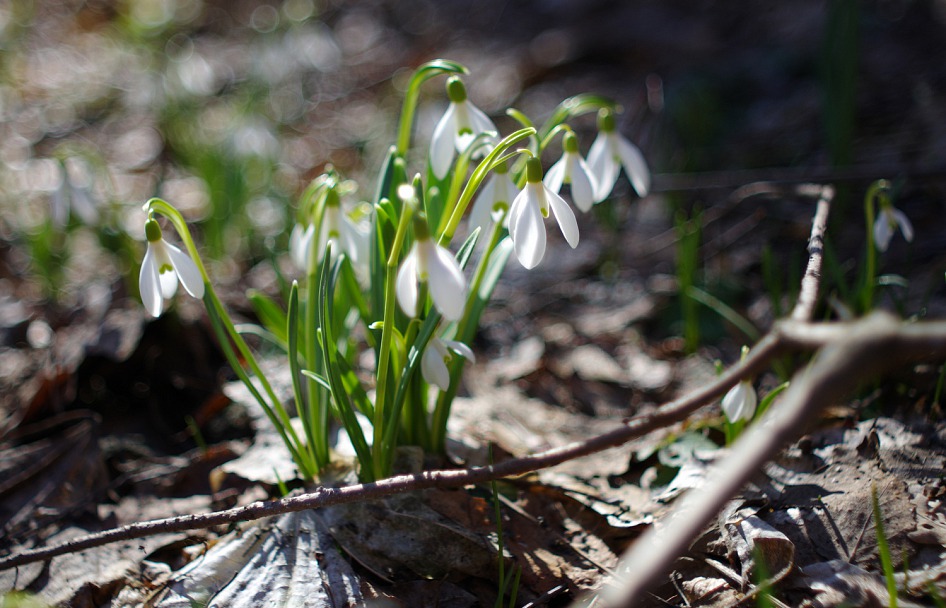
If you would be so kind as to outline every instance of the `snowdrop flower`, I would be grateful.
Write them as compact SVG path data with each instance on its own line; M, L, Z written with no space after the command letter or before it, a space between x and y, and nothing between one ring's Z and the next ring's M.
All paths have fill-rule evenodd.
M753 418L757 405L757 395L750 380L743 380L729 390L722 400L722 409L727 419L732 423L742 420L748 422Z
M876 219L873 227L876 249L882 252L886 251L895 232L898 226L904 238L907 242L912 242L914 232L912 224L905 214L896 208L886 200L883 200L880 211Z
M489 132L497 132L495 125L486 115L468 100L464 84L458 77L452 77L447 82L447 92L450 102L446 112L435 127L430 147L430 162L434 175L439 179L443 179L447 174L453 162L455 154L464 152L478 135Z
M459 320L463 313L466 301L467 285L459 264L449 251L432 240L429 234L425 218L422 216L414 222L415 243L401 265L396 278L396 297L403 311L411 317L416 317L418 313L418 283L425 283L428 287L433 302L444 318L453 321Z
M474 202L469 220L470 224L470 231L478 227L484 232L492 225L497 213L503 213L503 225L508 227L508 211L512 203L518 194L518 190L511 178L505 163L500 163L495 169L481 189Z
M351 261L354 267L361 269L367 267L369 251L369 232L352 222L347 215L342 211L338 194L333 188L326 192L325 206L322 221L319 227L316 255L317 262L321 261L329 243L333 243L333 252L344 251ZM300 224L296 224L290 236L290 257L299 270L306 271L313 246L316 227L312 224L305 228Z
M616 131L615 119L610 110L602 109L598 116L599 133L588 153L588 164L597 181L596 202L602 201L610 195L622 166L637 194L641 197L647 196L650 185L650 173L645 160L639 149Z
M164 240L158 222L151 217L145 224L145 231L148 243L146 252L141 266L139 278L139 289L142 301L147 311L154 317L159 317L163 309L163 300L173 298L179 281L191 296L199 299L203 298L205 287L201 273L193 260L178 248Z
M574 213L565 201L557 194L551 191L542 181L542 171L540 159L532 157L527 162L527 184L514 200L509 215L509 232L514 244L516 255L522 265L528 269L534 268L543 259L546 247L546 234L543 219L548 217L550 211L555 218L568 244L573 248L577 246L579 239L578 227Z
M422 357L421 364L422 375L427 384L435 385L443 391L448 391L450 383L450 377L447 365L453 357L454 353L463 357L470 361L475 363L475 357L471 349L461 342L452 340L443 340L434 336L429 342Z
M588 165L580 155L577 136L570 131L565 134L563 142L563 155L547 172L544 179L545 185L553 192L560 193L563 184L571 184L571 197L575 204L581 211L586 212L590 210L596 199L597 182Z
M62 175L60 183L50 200L52 223L59 229L64 228L68 222L70 210L76 214L85 225L93 225L97 223L99 218L99 212L93 200L89 185L80 185L71 177L65 164L62 164Z

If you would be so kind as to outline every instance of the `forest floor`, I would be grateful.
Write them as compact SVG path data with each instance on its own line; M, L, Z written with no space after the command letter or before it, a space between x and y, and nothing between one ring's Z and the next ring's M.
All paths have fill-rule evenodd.
M914 325L946 319L946 65L941 61L946 14L937 2L801 2L733 7L680 1L442 2L74 2L13 3L0 11L0 437L0 558L135 522L216 511L280 497L280 481L304 491L276 435L228 368L200 302L179 294L169 312L153 320L136 297L145 201L156 195L175 203L196 226L224 303L240 320L255 320L245 292L253 288L280 299L292 207L307 184L330 164L371 193L375 172L392 140L409 70L439 56L467 65L469 95L507 133L517 126L501 113L510 106L543 118L565 97L592 91L620 102L619 130L640 146L653 172L653 192L639 200L623 176L610 201L579 217L581 244L573 251L553 228L545 261L529 272L511 259L484 314L449 427L448 458L437 461L406 449L400 473L507 463L613 433L705 389L793 310L801 292L817 199L803 185L834 186L813 321L848 322L876 307ZM516 606L560 606L615 591L630 567L618 558L653 528L670 530L684 516L680 497L713 494L709 481L731 454L717 397L641 437L547 468L489 483L450 485L231 525L149 535L0 571L1 605L255 605L274 598L316 606L482 606L496 603L500 572L520 574ZM891 351L880 375L870 364L782 444L636 601L645 606L879 606L891 603L880 555L887 541L900 606L946 606L946 427L942 415L943 359ZM877 260L877 287L869 307L861 299L866 258L865 192L877 179L890 179L894 205L913 221L912 242L898 233ZM77 216L57 229L48 212L61 190L63 168L97 206L97 227ZM813 346L773 359L753 380L762 397L816 361ZM439 80L422 97L414 138L426 142L444 105ZM587 150L595 124L584 118L575 125ZM264 345L258 345L265 364L285 375ZM692 243L693 274L680 270Z

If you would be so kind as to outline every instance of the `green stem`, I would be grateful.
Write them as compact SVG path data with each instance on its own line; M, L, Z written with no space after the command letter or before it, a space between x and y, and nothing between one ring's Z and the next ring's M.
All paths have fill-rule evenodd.
M205 286L205 304L208 308L212 307L226 334L252 372L259 380L270 403L260 402L264 409L268 405L276 415L295 446L304 445L292 426L289 416L242 336L236 329L228 313L214 290L185 220L177 209L161 199L153 198L146 203L145 208L150 213L155 212L165 216L173 225L202 276ZM311 463L303 473L310 477Z
M877 255L873 232L876 216L875 201L880 197L884 197L889 184L886 180L877 180L871 184L865 196L865 210L867 245L865 275L861 293L861 304L862 312L866 313L873 308L874 294L876 279L876 265Z
M479 262L470 286L469 297L464 313L459 322L455 334L457 340L467 343L471 340L472 336L467 334L476 328L469 325L479 320L472 320L470 312L473 303L477 297L488 268L491 257L497 246L503 233L502 223L505 217L505 213L493 224L490 239ZM445 449L446 427L450 412L453 399L456 395L457 385L454 374L452 370L449 391L439 393L432 417L430 428L431 439L430 444L433 450L443 453ZM466 359L460 358L454 365L454 370L462 370Z
M447 217L445 213L437 232L439 245L446 246L450 243L463 215L476 192L490 171L500 164L506 162L510 156L504 156L505 151L521 140L535 134L535 128L523 128L511 134L499 142L496 146L475 169L459 198L448 221L444 222Z
M404 204L386 266L385 281L383 322L377 372L375 412L373 428L373 454L375 479L381 479L386 475L389 459L388 454L388 446L384 446L384 422L388 396L388 376L390 364L390 353L393 337L396 300L396 276L398 268L399 256L413 212L413 205Z
M460 64L452 61L441 59L436 59L419 67L412 76L405 96L399 123L397 143L397 153L404 158L409 148L413 121L419 97L421 85L431 78L443 74L468 74L467 68Z

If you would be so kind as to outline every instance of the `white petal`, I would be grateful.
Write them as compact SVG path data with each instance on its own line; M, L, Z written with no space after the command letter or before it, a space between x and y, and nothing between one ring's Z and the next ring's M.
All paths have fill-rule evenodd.
M479 134L487 132L499 132L492 120L486 114L473 104L468 101L465 103L469 118L471 123L470 126L475 133Z
M528 188L524 188L515 197L507 215L508 229L510 237L515 241L515 234L517 219L526 205L530 204L527 192Z
M443 343L449 348L472 363L475 363L475 355L469 346L461 342L453 340L444 340Z
M543 182L548 189L556 193L560 192L565 181L566 169L567 165L565 156L562 156L544 175Z
M649 191L651 178L649 169L645 160L639 149L625 138L619 135L615 135L615 143L619 157L627 175L634 189L640 197L645 197Z
M370 231L367 226L356 224L346 217L342 221L341 229L343 244L353 266L357 269L367 270L370 251Z
M291 232L289 245L290 251L290 256L294 264L300 271L307 272L309 250L314 232L314 227L310 225L307 229L300 224L296 224Z
M478 227L485 232L492 223L491 215L498 185L498 174L492 173L485 183L481 188L474 201L469 220L470 231ZM485 235L481 233L480 238L482 239Z
M527 184L526 189L516 198L525 197L517 210L515 217L510 216L510 234L513 240L517 257L522 265L527 269L535 268L544 257L546 245L546 238L545 229L538 202L534 200L535 184Z
M577 247L579 240L579 232L577 222L574 213L569 206L560 196L553 192L546 190L546 196L554 216L566 240L572 248Z
M398 302L404 312L411 317L416 317L417 313L417 301L418 297L417 280L417 249L415 245L410 251L405 259L402 263L396 278L396 294Z
M617 179L620 168L614 156L610 139L612 132L599 132L589 151L587 162L596 180L597 190L595 197L596 202L601 202L609 196Z
M887 249L894 233L894 229L891 225L890 220L886 212L882 210L876 219L873 227L875 244L878 251L885 252Z
M69 193L69 186L65 177L63 177L61 184L51 196L50 201L50 212L52 223L56 228L61 229L67 224L69 212L69 203L68 199Z
M914 232L912 224L905 214L896 208L892 208L891 213L894 220L899 226L904 238L907 242L912 242L914 236Z
M439 179L443 179L447 174L452 164L455 153L455 139L457 131L456 118L456 104L451 103L443 116L436 126L432 138L430 148L430 162L433 173Z
M595 182L590 170L585 161L575 154L571 160L573 164L570 174L571 180L571 193L572 199L577 207L584 212L589 212L595 201Z
M168 299L172 298L176 292L179 281L168 252L169 243L162 239L160 240L149 244L149 245L154 254L155 264L157 268L159 281L163 298Z
M459 320L462 315L466 302L467 287L465 279L457 261L446 249L437 245L431 241L427 241L429 249L428 288L434 303L446 319L453 321Z
M448 391L450 382L449 371L444 360L447 354L443 345L438 338L432 338L428 344L422 357L421 368L423 378L430 384L435 385L443 391Z
M192 296L198 299L203 298L205 285L201 274L195 262L188 256L178 248L168 243L165 243L167 252L174 270L179 278L186 291Z
M156 260L151 246L149 243L140 269L139 280L139 290L143 305L148 312L154 317L159 317L163 308L163 301L161 293L161 289Z
M746 381L742 381L727 392L722 401L722 409L727 418L732 422L736 422L740 420L749 421L754 415L757 403L757 397L754 389L750 383Z
M99 215L97 208L88 189L84 188L74 187L72 191L72 207L85 225L94 225L98 223Z

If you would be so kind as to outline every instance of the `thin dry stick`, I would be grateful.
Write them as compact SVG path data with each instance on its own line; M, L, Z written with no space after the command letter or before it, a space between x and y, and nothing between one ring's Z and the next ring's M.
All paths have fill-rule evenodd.
M809 260L806 270L801 282L799 297L790 319L797 321L810 321L813 317L820 283L824 249L824 236L826 231L830 206L835 194L834 188L830 185L821 187L820 194L812 224L812 229L808 244Z
M709 472L700 491L687 493L665 520L669 524L656 526L638 540L622 559L619 580L601 595L602 606L631 606L642 599L646 591L660 580L679 556L685 554L690 544L723 507L760 469L761 464L772 459L782 447L799 436L823 408L848 395L865 379L877 377L911 361L946 358L946 322L933 322L911 325L900 322L887 313L875 313L860 321L819 328L806 323L784 322L778 332L793 344L813 343L833 334L809 366L796 376L780 402L734 444L730 453Z
M793 379L791 387L777 406L773 408L732 446L731 452L709 472L700 493L689 492L665 519L669 524L651 529L621 559L619 581L601 596L604 606L628 606L639 600L657 582L726 503L785 445L799 436L822 408L854 390L862 380L890 370L908 360L946 356L946 336L940 333L946 326L943 322L916 326L902 325L888 315L879 312L855 324L838 323L819 325L810 324L817 301L823 255L823 239L834 189L828 186L821 189L809 243L809 263L802 281L799 299L791 315L792 321L783 322L778 329L779 334L795 345L820 343L824 346L810 365Z
M701 406L717 398L742 378L757 374L764 370L772 359L793 347L772 334L763 338L746 359L709 384L651 413L632 418L615 430L582 442L577 442L530 456L490 466L459 470L428 471L415 474L398 476L366 484L357 484L340 488L320 488L310 493L278 500L256 502L242 507L204 514L188 515L131 524L81 537L55 545L25 551L0 558L0 570L7 569L106 544L164 533L201 529L242 521L248 521L285 513L384 497L389 495L435 487L455 487L524 474L621 445L631 440L684 419Z

